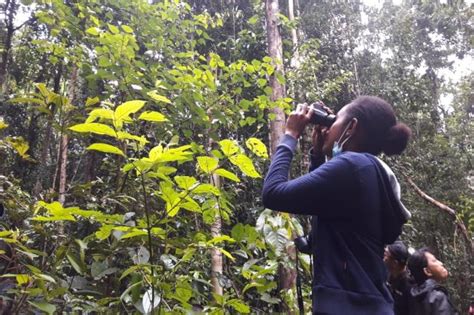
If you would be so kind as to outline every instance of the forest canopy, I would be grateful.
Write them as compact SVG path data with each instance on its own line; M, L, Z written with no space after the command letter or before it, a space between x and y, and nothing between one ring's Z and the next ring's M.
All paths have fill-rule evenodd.
M264 210L261 198L262 182L276 143L282 133L281 123L297 103L321 101L336 111L359 95L377 95L392 104L400 120L412 128L412 140L402 157L381 157L395 172L402 186L402 200L412 214L400 238L413 249L429 245L451 273L446 285L457 308L465 313L474 296L473 261L474 203L472 66L472 3L461 1L372 1L260 0L103 0L4 0L0 5L0 208L0 310L15 313L109 312L116 313L251 313L296 312L295 268L297 255L306 311L311 310L311 267L309 255L295 252L293 238L308 232L308 218ZM300 142L291 177L307 173L310 132Z

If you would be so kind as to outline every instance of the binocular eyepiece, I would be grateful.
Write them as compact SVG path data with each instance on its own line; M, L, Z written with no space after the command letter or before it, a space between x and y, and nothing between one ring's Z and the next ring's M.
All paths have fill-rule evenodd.
M330 113L324 108L322 103L318 101L309 105L309 106L313 111L310 122L314 124L318 124L326 127L330 127L334 122L336 120L336 116L335 115Z

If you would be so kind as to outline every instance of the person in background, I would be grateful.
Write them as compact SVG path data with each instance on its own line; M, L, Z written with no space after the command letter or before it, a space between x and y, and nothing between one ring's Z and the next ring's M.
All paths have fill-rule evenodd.
M421 248L411 255L408 261L408 268L416 284L410 289L410 315L457 315L458 313L449 299L447 290L439 284L448 278L448 272L442 262L438 260L428 248Z
M384 257L384 262L387 267L389 274L387 284L394 300L394 311L395 315L405 315L409 314L409 308L410 290L412 285L409 274L406 267L409 256L408 249L402 241L398 240L385 248Z
M393 173L387 165L375 156L383 152L389 155L401 154L407 145L411 132L407 126L398 122L392 106L382 99L372 96L361 96L344 106L337 114L333 123L326 127L313 121L316 110L300 103L290 115L286 123L285 134L272 157L272 161L264 182L262 197L264 206L269 209L312 216L311 249L314 258L312 295L313 299L312 314L383 315L393 314L393 299L386 285L388 274L383 262L384 246L394 242L401 233L402 227L410 215L400 200L400 187ZM314 123L311 159L311 172L290 181L288 175L298 140L308 123Z

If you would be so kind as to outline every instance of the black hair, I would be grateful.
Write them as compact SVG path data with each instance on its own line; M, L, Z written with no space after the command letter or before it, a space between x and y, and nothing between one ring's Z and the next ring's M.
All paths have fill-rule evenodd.
M381 98L373 96L360 96L350 103L347 110L348 117L353 118L357 118L358 124L362 129L365 134L365 139L362 144L366 152L376 155L382 152L388 155L401 154L405 149L411 134L411 129L403 123L397 123L395 114L391 105Z
M407 264L407 261L409 257L409 253L407 248L403 242L399 240L397 240L392 244L388 245L387 248L390 253L391 257L392 257L404 266Z
M430 249L426 247L423 247L413 253L410 257L408 261L408 268L410 272L417 284L421 284L427 280L428 276L425 274L424 269L428 266L428 262L426 257L426 253L432 253Z

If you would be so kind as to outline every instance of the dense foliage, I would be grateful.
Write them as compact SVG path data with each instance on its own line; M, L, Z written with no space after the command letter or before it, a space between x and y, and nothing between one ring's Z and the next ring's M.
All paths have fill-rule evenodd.
M465 311L473 294L472 246L474 227L474 210L472 158L472 76L451 80L442 75L456 62L470 56L471 8L462 2L442 4L432 1L388 3L375 8L356 1L341 3L300 0L299 14L295 20L287 18L288 3L280 1L282 11L279 17L283 40L285 76L275 73L275 62L266 54L265 2L257 0L152 1L132 0L19 1L9 0L0 5L1 62L0 67L0 201L3 211L0 235L0 295L3 300L0 307L14 313L79 311L125 313L183 313L191 311L210 313L268 313L278 310L296 310L295 289L279 290L279 266L295 267L292 237L307 231L307 220L264 210L260 198L262 177L269 162L268 142L270 109L278 106L288 112L295 102L321 99L336 110L359 94L379 95L393 104L400 118L413 129L413 140L403 157L385 160L393 167L404 187L403 200L413 215L401 238L412 247L431 246L452 273L447 285L458 308ZM310 308L310 257L300 254L306 308ZM272 102L269 80L272 75L287 88L288 96ZM425 193L455 210L455 218L421 197L411 183L415 183ZM308 143L304 143L292 176L304 173ZM215 254L223 258L222 272L213 272ZM300 44L292 43L290 33L296 28ZM458 225L467 226L467 234L462 234ZM221 286L223 294L216 293L215 287Z

